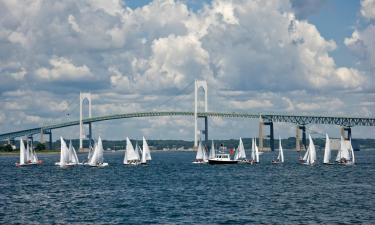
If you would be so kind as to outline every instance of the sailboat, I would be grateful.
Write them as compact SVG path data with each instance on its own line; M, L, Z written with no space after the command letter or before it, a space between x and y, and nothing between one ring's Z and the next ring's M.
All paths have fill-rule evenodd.
M235 153L234 160L239 160L239 162L246 162L246 156L245 149L243 143L242 138L240 138L238 147Z
M135 150L129 138L127 136L126 143L126 148L124 157L123 164L128 165L138 165L140 163L138 149ZM136 148L138 148L137 146Z
M330 141L328 134L326 134L326 140L324 154L323 163L327 165L333 165L333 163L330 163L331 154Z
M104 167L109 165L109 164L104 162L104 156L103 158L104 151L101 138L99 135L98 141L95 145L94 151L93 152L89 160L86 164L93 167Z
M149 147L145 138L144 136L143 138L142 152L141 163L141 164L145 164L152 159L151 156Z
M209 154L209 159L214 159L216 156L216 152L214 144L214 141L212 140L211 148Z
M336 157L336 162L340 164L347 165L352 165L356 162L355 161L354 151L351 143L351 139L348 143L345 143L345 141L343 137L341 135L340 148Z
M25 146L22 137L20 140L20 162L17 162L16 165L17 167L22 166L33 165L42 164L42 160L38 160L37 156L34 150L33 149L32 144L30 148L29 143L27 143L27 147L25 149Z
M256 163L259 163L259 150L256 143L256 139L254 137L252 140L252 145L251 158L252 159L248 162L252 164Z
M278 156L276 160L272 160L272 162L273 164L284 163L284 157L283 150L281 142L281 138L279 136L279 151Z
M309 146L302 160L302 163L306 165L314 165L316 162L316 151L315 146L311 137L311 135L309 135Z
M60 161L55 163L55 165L57 165L61 167L64 167L78 165L79 163L78 158L75 151L74 147L72 145L71 140L70 143L69 148L68 148L66 143L62 137L60 137L61 148L60 153Z
M201 142L199 142L196 156L196 160L192 162L195 163L207 163L208 161L208 159L207 154L205 150L202 146Z

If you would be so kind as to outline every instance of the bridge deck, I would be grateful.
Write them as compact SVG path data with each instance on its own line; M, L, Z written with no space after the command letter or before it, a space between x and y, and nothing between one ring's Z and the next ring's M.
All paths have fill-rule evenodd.
M349 127L358 126L375 126L375 118L365 117L354 117L332 116L310 115L297 115L273 113L251 113L221 112L209 112L205 113L198 113L198 117L216 117L235 118L233 117L242 118L249 118L258 119L261 117L264 121L283 122L292 123L301 125L312 124L329 124ZM84 124L90 123L111 120L128 118L147 117L170 116L194 116L194 112L140 112L136 113L116 114L115 115L103 116L88 118L83 120ZM74 121L71 121L27 129L8 133L0 134L0 140L11 139L17 137L40 133L44 131L61 128L70 126L79 125L79 119Z

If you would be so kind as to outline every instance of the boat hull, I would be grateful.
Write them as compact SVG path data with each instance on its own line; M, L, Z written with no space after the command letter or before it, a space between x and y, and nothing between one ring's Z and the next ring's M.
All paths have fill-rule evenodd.
M236 164L239 162L235 160L219 160L211 159L207 161L209 162L207 163L212 164Z

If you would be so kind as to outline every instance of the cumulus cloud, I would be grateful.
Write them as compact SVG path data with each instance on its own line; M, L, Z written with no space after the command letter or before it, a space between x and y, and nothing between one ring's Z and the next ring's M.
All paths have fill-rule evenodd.
M50 68L43 67L36 70L35 73L37 77L43 80L49 80L53 81L58 80L79 80L84 78L88 78L91 76L91 72L89 68L85 65L79 66L74 65L70 60L63 57L53 57L53 58L49 60Z
M192 110L192 98L184 89L196 79L206 79L209 83L210 102L208 107L219 111L252 110L325 110L320 107L305 107L294 93L305 89L304 97L321 101L313 96L317 91L336 96L335 90L348 92L366 90L369 78L361 69L342 66L338 67L330 53L336 49L336 43L323 37L315 25L301 19L321 6L324 1L313 3L309 1L303 6L297 1L281 0L259 1L213 1L194 12L182 1L153 1L141 7L130 10L122 0L100 1L78 1L68 0L63 2L28 0L26 5L23 1L0 0L0 43L0 72L5 75L0 84L1 98L9 102L6 116L28 116L18 112L23 111L9 104L14 101L34 112L27 120L28 126L42 121L37 117L53 119L60 117L71 107L66 98L75 99L80 91L91 90L95 95L95 115L126 112L176 108L186 110ZM372 61L371 30L358 32L344 42L347 46L364 54L370 65ZM175 98L174 104L160 105L171 97ZM181 127L189 129L187 124L176 122ZM150 129L155 130L158 124L154 122ZM42 106L48 101L50 110ZM336 110L344 110L345 105L341 105ZM28 98L38 94L38 99ZM320 106L316 101L310 104Z
M361 3L361 9L360 11L362 16L367 18L370 19L375 19L375 0L362 0Z

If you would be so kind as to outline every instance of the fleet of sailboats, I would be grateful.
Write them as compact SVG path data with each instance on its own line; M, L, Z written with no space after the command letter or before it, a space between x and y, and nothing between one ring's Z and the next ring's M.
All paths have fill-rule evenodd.
M27 143L27 147L25 147L22 137L20 140L20 161L16 163L16 166L20 166L35 165L42 164L42 161L38 159L37 155L34 149L33 148L32 143L29 144L28 140Z
M199 142L194 163L227 164L242 162L253 164L260 162L259 157L260 153L255 138L252 138L251 159L247 160L243 141L240 137L238 146L235 150L231 150L230 154L224 152L223 149L227 149L222 144L218 153L215 147L213 139L208 155L206 147L203 146L201 140ZM152 159L149 146L145 138L142 139L142 150L137 142L135 149L128 136L126 139L126 146L123 164L128 165L146 164ZM60 138L61 145L60 150L60 160L54 164L63 167L72 166L80 164L76 151L70 140L69 147L62 137ZM351 165L355 164L355 157L352 145L351 140L346 141L341 135L340 146L335 159L336 163L344 165ZM28 141L26 148L24 141L20 138L20 160L15 164L18 166L35 165L43 163L38 158L31 144ZM104 160L102 139L99 137L93 148L90 147L87 162L84 164L94 167L104 167L109 165ZM300 162L305 165L315 165L317 162L317 155L315 146L311 135L309 135L309 144L306 152ZM323 164L332 165L331 158L332 153L329 136L326 134L323 160ZM281 139L279 136L279 145L277 158L271 162L274 164L284 163L284 151L282 145Z

